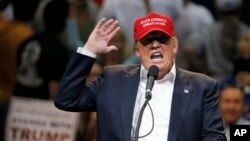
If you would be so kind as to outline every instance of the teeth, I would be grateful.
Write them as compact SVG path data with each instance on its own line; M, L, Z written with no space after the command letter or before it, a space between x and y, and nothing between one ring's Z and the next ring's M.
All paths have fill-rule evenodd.
M161 55L161 53L157 52L155 53L151 54L153 55Z

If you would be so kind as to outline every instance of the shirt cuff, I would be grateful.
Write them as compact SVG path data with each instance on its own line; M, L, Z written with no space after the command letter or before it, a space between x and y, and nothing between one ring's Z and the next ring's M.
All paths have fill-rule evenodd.
M77 52L77 53L88 56L94 58L96 58L97 55L92 52L88 50L83 47L78 47Z

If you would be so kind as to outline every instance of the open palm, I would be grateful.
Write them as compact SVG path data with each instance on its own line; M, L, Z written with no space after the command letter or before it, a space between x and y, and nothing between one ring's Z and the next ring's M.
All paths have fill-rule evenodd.
M113 19L107 20L104 18L99 21L90 35L87 42L86 41L85 48L87 49L93 53L97 55L101 54L105 54L111 51L116 50L117 50L117 47L113 46L114 45L108 46L108 44L109 42L120 29L120 28L118 25L118 21Z

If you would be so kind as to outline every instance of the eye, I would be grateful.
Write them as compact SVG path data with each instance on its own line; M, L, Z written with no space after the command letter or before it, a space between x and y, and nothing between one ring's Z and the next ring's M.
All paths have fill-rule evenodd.
M149 45L150 44L154 41L157 41L162 44L167 44L170 40L170 36L169 36L164 33L156 31L156 32L149 33L147 36L139 40L142 45L145 46Z
M145 46L153 42L154 38L148 37L146 38L144 38L140 40L141 44L144 46Z
M163 37L157 40L157 41L163 44L167 43L169 41L168 38L165 38Z
M161 43L164 44L168 43L170 41L170 37L165 34L158 34L157 39L156 40Z

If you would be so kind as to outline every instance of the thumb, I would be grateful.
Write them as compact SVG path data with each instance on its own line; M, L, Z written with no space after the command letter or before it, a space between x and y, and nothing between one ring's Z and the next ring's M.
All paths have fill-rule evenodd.
M117 51L118 49L116 46L112 45L113 46L108 46L107 49L107 53L111 52L112 51Z

